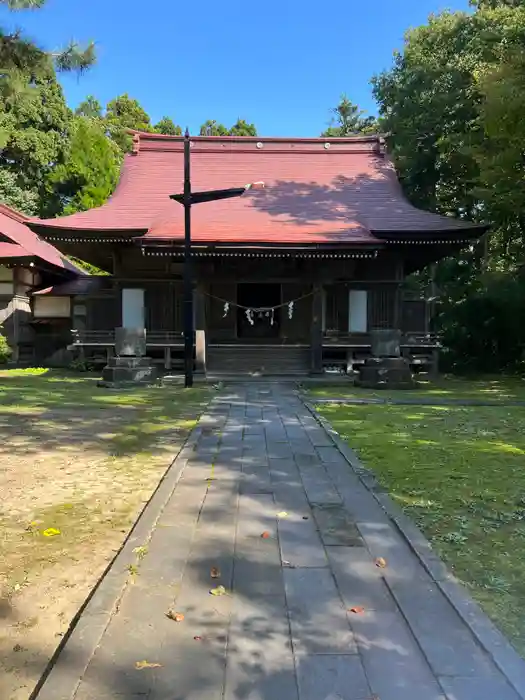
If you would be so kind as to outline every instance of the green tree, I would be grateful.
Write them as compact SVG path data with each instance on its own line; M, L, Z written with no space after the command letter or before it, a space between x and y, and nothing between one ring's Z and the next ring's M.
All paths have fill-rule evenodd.
M482 10L485 9L495 9L499 7L507 7L514 8L521 7L525 6L525 0L470 0L470 5Z
M55 211L67 214L85 210L102 205L112 193L118 181L121 161L121 152L117 145L107 137L100 121L87 117L82 116L74 118L71 127L69 145L62 162L53 169L48 178L48 184L55 202Z
M75 111L75 116L83 116L91 118L102 118L102 106L98 100L94 96L90 95L83 101L79 104Z
M21 92L21 88L27 89L27 77L42 74L47 74L49 58L53 60L58 70L69 71L74 70L83 71L90 67L95 61L95 49L93 41L84 48L73 42L57 53L48 53L41 49L31 41L24 39L19 31L9 32L0 27L0 95L4 90L11 94L15 91ZM13 11L24 10L34 10L44 6L47 0L0 0L0 7L4 6Z
M136 99L132 98L127 94L123 94L109 102L106 107L105 122L108 134L117 144L123 152L130 152L132 145L132 138L125 130L130 129L146 132L153 132L153 128L151 124L149 116Z
M34 190L26 189L18 184L16 173L3 167L0 171L0 202L28 215L36 215L38 212L40 198L38 192Z
M242 119L238 119L236 123L229 129L222 124L214 120L208 120L200 127L200 136L257 136L257 131L255 125L248 123Z
M182 135L182 130L181 126L175 124L170 117L164 116L154 127L154 131L161 134L170 135L174 135L178 136Z
M500 63L480 76L478 83L482 98L480 109L480 121L483 137L472 151L480 173L477 191L490 218L498 224L491 236L491 247L493 255L492 267L501 268L501 262L507 268L518 269L524 263L525 247L525 179L524 160L525 122L523 118L525 107L525 48L514 47L510 51L505 50Z
M384 130L390 134L389 147L406 193L413 203L423 208L470 219L492 221L491 237L436 265L435 270L440 296L440 311L437 322L448 343L450 367L464 364L463 354L469 347L471 368L483 369L490 347L493 369L518 367L522 359L515 324L497 318L506 309L513 309L518 320L524 318L517 306L520 295L512 280L525 258L521 169L522 162L521 92L524 86L521 47L525 47L525 8L499 5L490 9L485 2L475 13L446 13L430 17L428 23L407 33L403 52L396 55L391 69L373 79L373 85ZM419 281L424 283L428 273L419 274Z
M251 136L253 137L257 136L257 129L253 123L248 123L243 119L238 119L236 123L231 127L229 131L229 135L236 136Z
M333 115L329 128L320 135L323 137L343 137L361 134L368 134L377 133L378 129L377 120L371 116L364 116L366 113L348 99L346 95L342 95L339 104L331 110Z
M200 136L225 136L229 135L229 131L224 125L219 123L215 120L207 120L200 128Z
M62 90L56 79L53 65L48 61L47 73L42 72L32 80L35 88L25 95L24 99L9 101L0 101L0 126L1 132L0 169L12 173L15 177L16 185L23 191L37 192L40 198L39 213L45 214L47 201L45 184L49 174L56 165L62 162L64 153L68 143L71 113L65 102Z

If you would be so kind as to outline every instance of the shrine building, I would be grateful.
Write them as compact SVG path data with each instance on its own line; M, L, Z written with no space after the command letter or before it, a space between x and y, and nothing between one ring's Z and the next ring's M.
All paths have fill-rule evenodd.
M470 245L487 227L415 209L405 198L381 137L375 135L338 138L193 137L191 144L191 178L193 191L241 187L250 182L264 181L266 188L249 190L245 196L192 206L192 252L194 279L195 370L210 375L247 374L308 374L338 367L345 371L362 362L370 352L370 331L377 328L402 330L402 351L413 365L436 367L438 342L430 331L428 302L407 295L402 285L407 275ZM134 132L133 152L126 156L117 190L106 204L98 208L54 219L27 221L32 230L61 251L110 272L109 276L82 277L38 291L38 296L70 297L73 343L88 357L110 356L114 350L115 327L146 328L148 355L168 371L181 366L183 355L183 298L184 208L169 197L183 190L183 138Z

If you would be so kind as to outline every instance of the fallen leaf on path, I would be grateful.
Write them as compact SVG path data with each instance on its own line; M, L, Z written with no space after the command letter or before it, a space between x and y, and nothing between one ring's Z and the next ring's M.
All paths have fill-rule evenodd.
M210 590L209 593L214 596L222 596L226 594L226 590L224 586L221 585L217 587Z
M279 518L285 518L289 515L288 514L286 511L282 511L277 514L278 519Z
M387 564L386 560L382 557L378 557L375 561L375 565L380 568L386 568Z
M170 610L166 613L167 617L172 620L176 622L182 622L184 619L184 614Z
M353 607L348 610L352 613L356 614L360 614L364 613L365 610L364 607L360 606L355 606Z
M61 534L60 530L56 528L49 528L43 531L43 535L46 537L53 537Z
M162 664L153 662L149 662L145 660L141 660L143 661L138 661L135 663L135 667L137 670L141 670L147 668L158 668L162 667Z
M270 533L267 531L266 531L261 534L261 538L266 539L270 538Z
M212 567L210 572L211 578L212 578L216 579L221 577L221 573L219 568L217 567Z

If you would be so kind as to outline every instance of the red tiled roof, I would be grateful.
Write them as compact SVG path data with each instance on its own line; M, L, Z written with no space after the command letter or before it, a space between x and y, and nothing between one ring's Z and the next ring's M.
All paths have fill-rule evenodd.
M264 190L251 191L244 197L196 205L192 209L192 238L195 242L218 243L262 243L289 244L328 243L373 244L379 242L376 233L443 233L476 228L470 224L416 209L404 198L393 167L383 151L380 138L375 136L340 139L295 139L215 137L192 138L191 175L193 191L238 187L250 182L264 180L266 185ZM101 207L62 218L32 222L34 229L49 235L63 231L137 232L146 234L144 240L181 240L183 236L183 207L169 199L169 195L181 192L183 187L183 138L151 134L135 134L135 153L126 157L119 184L113 197Z
M26 257L30 258L35 257L30 253L26 249L19 245L14 243L4 242L0 242L0 259L5 258L22 258Z
M65 258L49 243L40 239L28 226L31 218L5 205L0 203L0 233L13 243L3 243L0 249L0 257L19 257L23 256L39 258L49 264L67 271L86 274ZM17 246L24 252L19 255L8 255L9 248L3 248L9 245Z

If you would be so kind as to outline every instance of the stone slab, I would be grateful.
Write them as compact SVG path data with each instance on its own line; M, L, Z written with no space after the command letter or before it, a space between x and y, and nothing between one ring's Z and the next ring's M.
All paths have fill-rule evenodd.
M342 504L342 500L325 470L323 469L309 469L311 470L302 469L301 474L304 489L308 499L311 504L339 505Z
M272 483L270 476L270 472L268 467L258 465L242 464L242 472L240 475L240 491L243 493L272 493L273 490Z
M273 598L253 600L236 597L233 608L228 647L228 659L226 674L224 700L267 700L281 698L288 700L297 700L297 687L288 618L284 600Z
M425 658L399 612L378 612L366 611L359 615L352 615L351 624L356 636L357 644L372 691L376 695L382 700L445 700L444 695Z
M283 569L287 603L289 612L293 643L295 653L316 654L356 654L357 648L342 601L339 596L330 569L288 569Z
M364 547L364 543L355 522L350 516L347 510L344 506L339 505L337 501L335 503L324 500L318 500L312 507L312 511L322 540L325 546Z
M347 465L347 461L336 446L332 446L330 447L317 447L317 452L322 463L327 466L333 464L343 465Z
M278 521L278 530L282 561L289 561L294 567L326 567L328 563L325 551L314 522L310 514L303 516L297 510L292 510L287 517ZM303 517L309 518L304 521Z
M430 577L419 561L414 555L409 545L393 525L392 521L384 518L379 521L357 522L358 528L364 540L374 559L381 557L388 563L383 573L389 583L407 583L416 578L426 583L430 582Z
M371 692L359 656L319 655L315 656L298 656L297 661L297 671L300 700L370 700Z
M483 678L443 677L439 679L445 693L446 700L522 700L516 692L505 680L503 677Z
M436 675L471 677L489 677L499 674L494 664L477 643L474 637L445 597L435 582L425 583L417 580L402 582L397 582L391 586L391 590L411 629ZM447 634L435 634L438 629Z
M385 583L381 571L375 564L373 559L365 548L357 548L327 547L328 558L338 589L346 608L361 607L368 611L388 611L393 612L397 611L395 601Z

